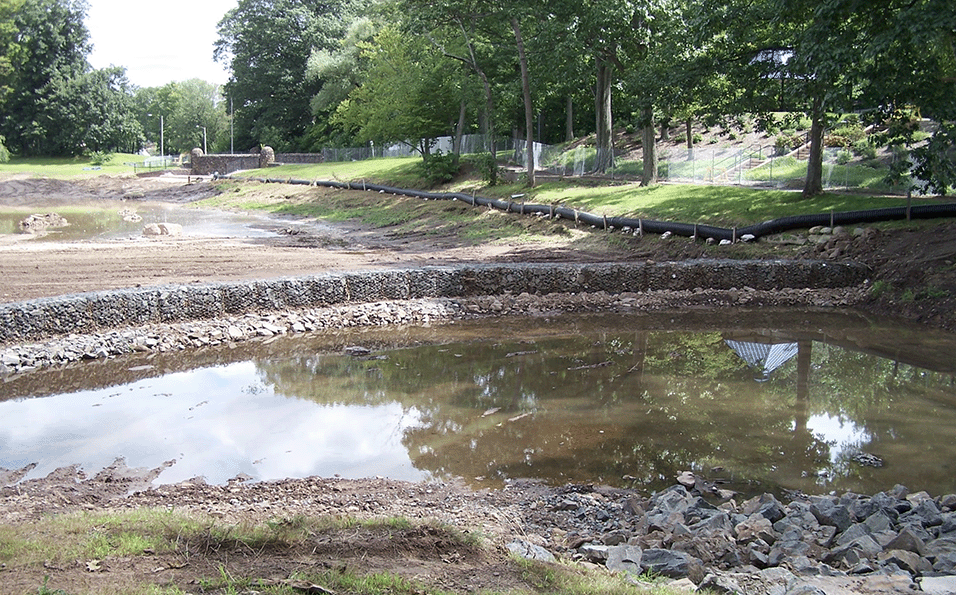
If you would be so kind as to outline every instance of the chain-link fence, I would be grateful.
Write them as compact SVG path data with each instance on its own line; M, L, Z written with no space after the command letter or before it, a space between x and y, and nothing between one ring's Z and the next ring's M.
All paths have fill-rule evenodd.
M769 144L744 147L663 148L659 150L658 177L660 181L693 184L733 185L797 189L802 188L807 174L808 147L804 146L782 154L778 147ZM536 169L542 173L566 177L582 177L640 181L643 173L643 164L639 150L632 158L618 156L614 168L602 173L595 172L596 151L593 146L581 145L574 147L533 143ZM872 191L905 193L905 186L894 188L883 181L889 172L885 156L857 156L842 148L828 148L824 151L822 176L824 188L829 190L864 189ZM366 147L341 149L323 149L324 161L349 161L387 157L406 157L419 154L412 145L403 143L380 147L371 144ZM494 141L499 162L522 170L526 167L525 140L499 136ZM463 155L490 151L490 141L486 135L475 134L462 136L460 151ZM455 151L452 137L443 137L436 140L430 150L450 153Z

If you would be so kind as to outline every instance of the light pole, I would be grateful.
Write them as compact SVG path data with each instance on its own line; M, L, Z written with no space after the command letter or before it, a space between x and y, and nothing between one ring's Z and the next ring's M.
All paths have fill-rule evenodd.
M202 129L203 133L203 153L205 154L207 153L206 134L206 128L205 126L197 125L196 127Z

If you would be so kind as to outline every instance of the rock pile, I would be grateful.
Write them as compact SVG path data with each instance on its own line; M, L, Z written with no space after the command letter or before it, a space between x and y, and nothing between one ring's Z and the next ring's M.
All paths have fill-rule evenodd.
M864 245L870 242L880 232L874 228L854 228L851 232L841 226L830 227L816 226L808 229L808 239L813 246L811 253L831 260L843 257L854 243L860 242Z
M68 221L57 213L47 213L45 214L34 214L27 217L20 221L19 224L21 231L28 233L38 233L52 227L65 227L69 225Z
M170 223L152 223L145 226L143 230L143 236L163 236L178 237L182 235L182 227L180 224Z
M558 555L634 575L649 574L691 580L694 584L725 592L748 592L744 587L728 588L727 572L776 576L784 569L791 576L851 579L870 576L895 577L894 582L909 583L918 578L956 576L956 494L934 498L924 492L910 493L903 485L872 496L849 493L839 496L796 496L786 505L769 493L738 503L731 499L717 505L697 490L678 485L643 499L631 491L573 485L552 494L545 501L531 504L530 528L550 537L542 544Z

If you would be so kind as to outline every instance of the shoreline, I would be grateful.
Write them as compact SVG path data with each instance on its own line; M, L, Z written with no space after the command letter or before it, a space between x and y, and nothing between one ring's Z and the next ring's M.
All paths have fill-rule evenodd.
M574 484L552 487L529 481L511 481L501 489L473 491L455 482L410 482L380 478L352 479L315 477L254 482L238 476L224 485L206 484L201 478L155 486L148 483L164 469L129 469L119 461L89 478L75 468L65 468L47 477L8 485L15 477L7 474L0 493L4 525L28 525L51 515L99 511L121 514L147 507L227 525L266 524L299 517L344 517L360 520L402 518L415 525L436 523L462 531L480 531L488 549L546 563L556 562L635 577L650 573L673 585L759 594L808 584L827 593L905 593L919 587L950 588L956 581L956 494L933 496L897 485L878 494L798 495L781 501L768 493L742 501L718 496L704 481L685 474L676 485L652 494L591 484Z

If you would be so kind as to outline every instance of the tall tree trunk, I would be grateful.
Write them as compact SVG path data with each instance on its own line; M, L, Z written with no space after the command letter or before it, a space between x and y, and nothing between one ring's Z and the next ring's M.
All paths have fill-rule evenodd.
M517 18L512 18L512 24L519 56L525 110L526 132L527 169L528 187L535 187L535 171L534 154L533 131L533 108L531 100L530 83L527 59L521 34L519 24Z
M824 120L823 103L822 99L818 97L813 100L811 111L810 148L805 184L802 194L805 198L823 193L822 178L822 169Z
M595 99L596 97L596 152L595 171L603 173L614 166L613 142L612 137L611 92L613 69L612 62L599 53L596 57L597 77Z
M466 103L463 98L460 104L460 111L455 133L455 136L453 146L453 153L460 156L461 152L462 139L464 128L464 123L466 115Z
M485 120L487 128L486 133L488 141L488 149L493 160L497 160L494 114L494 101L491 87L487 77L483 71L475 66L478 73L483 84L485 96Z
M567 98L566 109L566 142L571 142L574 138L573 115L573 100L570 94Z
M656 133L653 120L653 106L648 106L643 109L641 118L643 126L642 135L643 171L641 186L649 186L657 183L658 157L656 143Z

